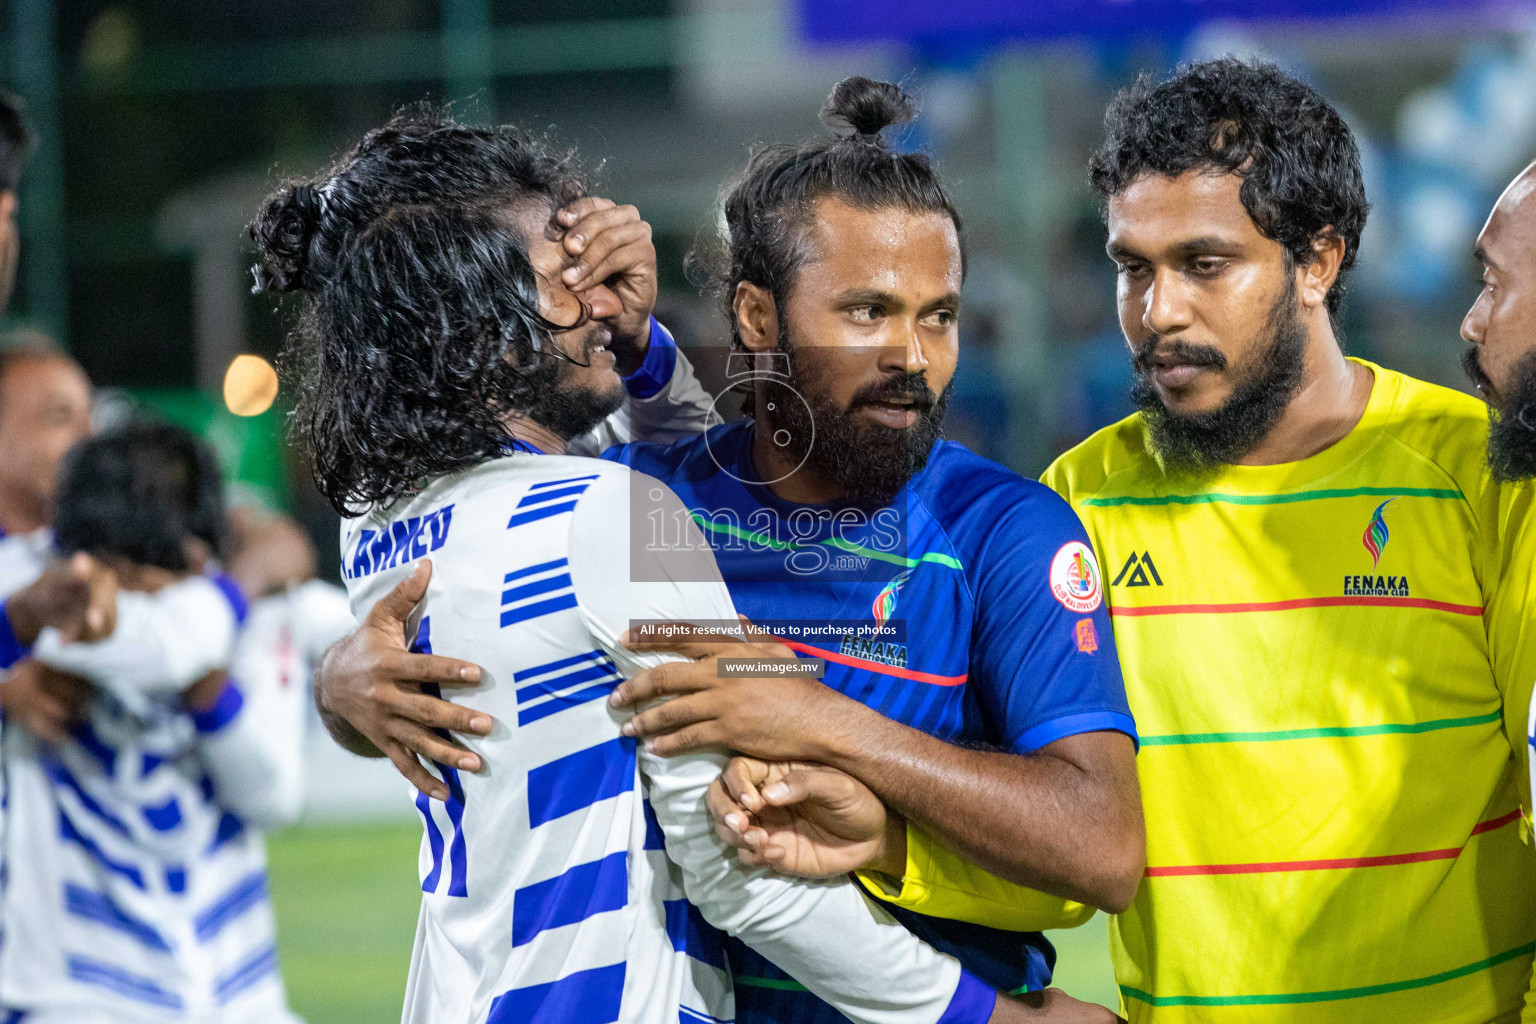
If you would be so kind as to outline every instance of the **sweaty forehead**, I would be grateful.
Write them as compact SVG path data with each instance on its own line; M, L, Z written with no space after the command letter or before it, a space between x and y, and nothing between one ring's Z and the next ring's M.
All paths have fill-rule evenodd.
M1536 269L1536 163L1515 178L1498 201L1479 239L1479 243L1487 253L1491 261L1503 267L1518 260L1528 271Z
M1110 248L1124 248L1148 255L1186 244L1192 240L1217 239L1244 245L1267 241L1243 205L1240 194L1242 178L1234 173L1191 170L1175 176L1144 171L1106 204Z
M832 289L869 288L890 291L958 291L961 283L962 261L958 236L951 218L943 212L916 212L900 207L860 208L838 200L824 199L816 201L815 213L805 239L807 261L801 276L810 273Z

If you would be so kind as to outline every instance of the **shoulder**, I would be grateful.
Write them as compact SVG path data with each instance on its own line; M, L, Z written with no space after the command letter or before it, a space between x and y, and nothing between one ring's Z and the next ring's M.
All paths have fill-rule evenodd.
M615 446L604 452L602 457L605 462L619 463L663 480L679 479L694 482L709 478L736 459L751 430L751 420L738 420L716 426L705 432L668 444L640 441Z
M1423 381L1395 371L1367 363L1376 376L1376 386L1391 388L1394 393L1389 413L1382 425L1383 431L1458 478L1482 476L1486 467L1486 447L1488 431L1487 407L1483 402L1460 391Z
M1101 429L1057 458L1042 476L1042 481L1074 505L1082 498L1099 492L1112 477L1139 466L1148 465L1156 467L1156 459L1152 456L1145 421L1139 413Z
M974 552L995 545L1034 548L1084 537L1084 530L1077 516L1064 499L1045 484L1024 477L1005 466L976 454L958 443L949 441L939 443L916 488L917 495L957 548Z

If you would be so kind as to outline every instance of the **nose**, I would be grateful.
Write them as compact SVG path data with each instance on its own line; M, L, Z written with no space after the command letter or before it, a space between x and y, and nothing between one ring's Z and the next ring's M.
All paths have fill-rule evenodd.
M592 319L601 321L610 320L620 315L624 311L622 302L613 290L605 284L600 284L577 294L588 307Z
M1461 323L1460 334L1463 340L1474 345L1482 344L1485 339L1488 316L1489 294L1485 287L1469 310Z
M929 368L930 361L924 346L921 328L916 318L906 319L899 320L900 326L894 337L890 336L888 342L881 344L879 363L882 369L893 371L899 369L908 374L923 372Z
M1177 274L1167 271L1157 271L1144 298L1142 322L1145 329L1153 335L1164 336L1172 334L1189 327L1192 321L1191 309L1185 290Z

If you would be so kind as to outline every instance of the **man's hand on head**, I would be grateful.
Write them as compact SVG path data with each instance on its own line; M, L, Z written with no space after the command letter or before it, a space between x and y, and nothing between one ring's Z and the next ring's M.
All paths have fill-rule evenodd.
M406 634L407 621L413 609L424 598L431 575L431 563L423 560L406 579L378 601L358 628L328 649L317 669L314 694L316 706L333 737L346 748L365 756L386 756L417 789L435 799L448 800L448 788L422 766L419 756L467 771L478 771L481 758L434 730L480 735L488 735L494 724L488 715L424 693L424 685L466 687L480 683L481 667L453 658L410 652Z
M625 734L645 740L647 750L663 757L718 747L770 761L831 761L833 752L849 745L857 735L860 716L875 713L817 681L804 676L776 675L720 677L721 658L795 660L794 652L741 619L749 637L746 643L718 633L718 639L637 640L625 644L637 651L675 653L691 660L668 663L642 671L616 688L609 701L614 707L636 709L662 698L671 698L639 712L621 727Z
M818 764L770 762L736 756L708 791L707 802L717 836L737 850L740 861L749 867L766 866L788 875L830 879L862 868L899 876L905 872L905 820L889 812L869 788L845 773Z
M85 679L51 669L30 657L18 663L0 680L0 708L7 718L19 724L40 739L52 742L61 742L69 738L71 729L85 720L92 691L91 684Z
M90 555L81 552L55 562L36 580L10 597L6 603L7 615L17 641L30 646L45 627L59 628L63 642L96 642L111 635L116 625L117 580L112 571Z
M621 206L601 197L584 197L555 212L555 224L563 231L562 244L568 257L575 261L561 273L564 285L577 296L597 285L606 284L623 307L617 313L602 317L614 329L616 355L621 355L620 372L629 373L638 365L649 339L651 313L655 305L658 288L657 259L650 226L633 206ZM637 354L632 366L625 366L626 348Z

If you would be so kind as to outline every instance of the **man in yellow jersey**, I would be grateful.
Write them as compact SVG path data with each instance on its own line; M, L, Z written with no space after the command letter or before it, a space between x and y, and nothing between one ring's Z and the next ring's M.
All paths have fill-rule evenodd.
M1508 677L1511 692L1529 690L1536 678L1536 543L1536 519L1531 513L1536 490L1529 481L1536 477L1536 166L1535 162L1516 176L1495 206L1477 240L1475 254L1482 266L1483 288L1462 323L1462 337L1470 344L1463 361L1466 372L1490 406L1488 461L1494 476L1511 484L1504 489L1500 527L1503 558L1507 567L1498 597L1490 610L1490 632L1500 675ZM1513 720L1509 726L1525 728L1528 746L1536 746L1536 720ZM1511 717L1519 711L1518 701L1509 701ZM1536 1006L1527 1013L1536 1020Z
M1273 67L1224 60L1188 66L1157 87L1145 81L1115 99L1091 176L1106 204L1110 254L1119 268L1118 307L1137 373L1138 412L1058 459L1044 477L1081 515L1101 557L1129 696L1139 721L1149 869L1131 909L1111 920L1112 949L1125 1012L1132 1021L1480 1022L1518 1020L1536 948L1536 860L1519 839L1529 677L1520 673L1515 536L1527 517L1484 469L1485 417L1476 400L1343 355L1333 324L1366 213L1357 149L1345 123L1318 94ZM825 772L790 771L778 793L758 785L784 769L737 761L712 797L725 836L742 835L743 856L794 869L815 829L752 811L807 800L805 819L846 823L862 800L834 793ZM929 913L986 921L1029 894L977 872L915 831L907 834L902 894ZM896 872L888 843L874 864Z

